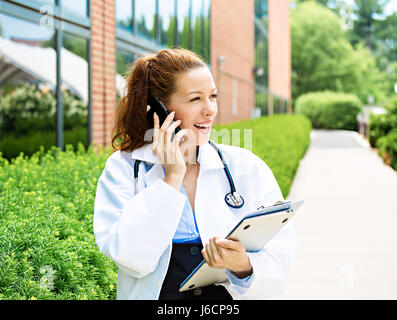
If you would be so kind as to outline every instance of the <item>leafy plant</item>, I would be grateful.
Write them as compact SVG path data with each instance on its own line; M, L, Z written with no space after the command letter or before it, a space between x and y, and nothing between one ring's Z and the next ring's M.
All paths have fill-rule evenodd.
M96 153L91 148L86 151L80 143L75 153L72 146L68 145L64 153L53 147L46 154L43 148L30 158L21 155L9 162L0 156L0 299L115 299L117 270L112 261L98 251L96 246L92 228L93 206L97 180L103 169L106 159L111 152L103 150Z
M92 224L97 181L111 153L111 149L100 149L95 152L91 146L87 151L80 143L76 150L68 144L64 153L54 146L46 152L43 147L30 158L21 154L16 158L9 161L0 156L0 299L60 299L64 300L97 299L116 299L117 266L97 249ZM277 115L215 127L218 129L252 129L252 151L264 160L273 171L283 193L287 196L297 167L310 142L310 121L303 116L283 115ZM244 138L244 130L240 130L240 138ZM222 144L227 141L217 141Z
M362 105L359 99L355 95L328 91L322 92L315 92L304 94L297 99L295 109L297 114L301 114L304 115L310 119L314 128L333 129L337 129L356 130L357 126L357 116L361 110Z
M240 147L248 149L261 158L272 170L284 196L287 197L300 160L304 155L310 143L310 134L312 127L310 121L305 116L297 115L276 114L272 116L265 116L251 120L240 121L225 125L215 125L214 127L218 133L223 129L230 133L224 136L232 137L231 142L226 139L218 139L220 143L231 144ZM233 139L233 130L239 130L239 139ZM252 131L252 146L249 145L250 135ZM247 138L244 137L245 131L243 130L248 130ZM249 144L244 146L245 142Z
M388 134L382 137L377 141L376 146L378 148L378 152L385 162L396 170L397 170L397 128L391 130Z

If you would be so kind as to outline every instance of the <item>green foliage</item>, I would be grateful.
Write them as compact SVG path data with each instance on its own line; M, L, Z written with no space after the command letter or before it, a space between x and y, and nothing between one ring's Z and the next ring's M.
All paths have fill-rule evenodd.
M40 149L41 145L45 151L51 149L51 147L56 145L56 131L35 131L25 135L16 135L13 133L4 134L1 138L0 143L0 150L3 154L3 157L9 160L18 156L21 152L26 156L31 156ZM87 146L87 127L80 127L75 127L69 130L64 130L64 145L70 144L76 149L79 143L81 143L85 146Z
M397 128L391 130L388 134L382 137L380 137L376 144L379 153L383 158L386 162L388 164L396 170L397 170Z
M109 148L95 152L90 147L86 152L80 143L76 151L68 144L65 153L54 147L45 152L43 147L29 159L22 154L10 162L0 156L0 299L60 299L64 300L97 299L116 299L117 266L99 251L96 245L92 227L93 212L97 181L111 152ZM253 152L263 159L273 171L284 195L288 195L290 186L299 163L310 143L310 121L304 117L293 115L276 115L222 126L222 128L252 129L252 138Z
M375 59L369 50L362 45L353 48L341 27L339 16L322 5L310 1L299 4L291 13L292 60L293 78L293 84L292 91L294 99L307 92L327 90L356 94L365 104L369 95L375 96L375 101L383 101L387 93L386 85L381 81L386 79L386 74L378 70Z
M0 150L5 158L10 159L18 156L21 151L26 155L31 156L37 151L41 145L47 150L56 144L56 121L55 117L56 109L56 99L53 93L47 87L40 90L32 85L26 84L21 86L15 87L5 95L0 97ZM87 108L86 104L67 91L62 92L64 123L64 139L65 145L70 144L76 147L80 141L87 147Z
M309 93L301 96L297 99L295 113L304 115L310 119L314 128L333 129L357 130L357 116L360 112L362 107L360 100L354 95L327 91L326 91L322 92L317 92Z
M67 146L65 153L54 147L46 153L43 148L29 159L22 154L10 163L0 156L0 299L69 299L73 300L88 299L116 299L117 268L111 260L99 252L95 242L92 225L94 200L97 180L111 151L105 149L97 153L90 148L86 152L81 144L74 153L72 146Z
M34 131L47 130L56 130L56 123L55 119L56 109L56 98L52 92L47 89L39 90L34 85L24 84L24 85L16 87L7 94L0 97L0 117L3 121L1 131L4 133L11 132L16 135L24 135ZM88 112L86 104L65 90L62 94L64 117L64 129L67 130L75 126L83 126L87 124L87 114Z
M261 158L272 170L284 196L287 197L300 160L304 155L310 143L310 132L312 128L310 122L306 117L299 115L295 115L277 114L277 115L261 117L253 120L247 120L225 125L215 125L218 135L224 129L230 133L226 136L232 137L231 142L223 139L213 140L215 142L233 145L246 148ZM248 143L249 139L244 137L244 130L252 130L252 151L249 145L243 145ZM239 129L239 140L236 141L233 137L233 130Z
M396 96L383 106L386 110L386 114L370 114L369 133L369 142L372 147L377 147L377 142L381 137L385 136L391 131L397 127L397 96Z

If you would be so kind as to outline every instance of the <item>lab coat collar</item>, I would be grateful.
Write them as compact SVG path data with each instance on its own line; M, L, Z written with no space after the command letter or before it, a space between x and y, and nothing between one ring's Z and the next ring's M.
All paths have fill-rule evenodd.
M216 169L225 168L216 150L208 143L205 144L199 146L198 161L200 165L201 170L212 169ZM155 154L152 150L152 143L149 143L135 150L131 154L131 158L136 159L150 163L159 165L161 164Z

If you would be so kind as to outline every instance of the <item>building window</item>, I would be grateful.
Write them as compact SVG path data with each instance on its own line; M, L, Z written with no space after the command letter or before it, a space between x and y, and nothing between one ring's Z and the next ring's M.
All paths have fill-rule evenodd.
M61 1L62 10L68 15L71 15L79 17L86 17L89 15L88 11L88 7L87 0L67 0L65 1Z
M255 0L255 19L254 21L255 43L255 103L256 107L261 109L262 114L268 114L268 6L267 0Z
M191 44L191 29L190 25L191 17L191 1L185 0L179 0L177 3L177 40L178 46L188 49L191 49L192 45Z
M65 145L70 144L75 145L80 141L87 149L88 145L87 136L88 138L88 110L89 88L89 83L88 56L87 51L88 43L87 39L64 33L63 38L61 58L62 97L63 107L63 118L64 140ZM78 136L78 142L76 139Z
M156 4L156 0L135 0L134 7L135 11L136 27L136 34L141 37L145 38L149 40L156 41L157 39L157 17Z
M176 14L175 5L176 1L172 0L159 0L159 27L161 46L172 48L176 45L176 36L175 38L176 30Z
M115 8L116 24L117 28L119 28L128 32L131 33L133 32L133 4L132 0L115 0Z
M66 18L69 11L65 7L72 6L71 2L60 8L52 1L22 1L8 2L0 7L0 56L4 57L0 62L0 150L6 158L13 158L21 152L29 156L36 152L42 144L46 150L55 145L63 149L66 144L71 144L75 147L81 142L86 148L91 141L88 129L90 125L88 116L90 108L89 53L89 19L82 16L88 15L87 1L80 1L74 8L81 17L71 23ZM44 5L51 5L43 12L37 11L37 6L42 9ZM84 25L80 25L75 22L80 19ZM20 7L16 2L25 5ZM63 16L63 21L57 19ZM27 5L35 9L31 10Z
M38 150L42 143L46 148L56 144L56 54L54 48L55 30L43 28L37 23L29 22L0 12L0 54L2 58L0 63L0 150L6 159L17 157L22 150L27 155L31 155Z

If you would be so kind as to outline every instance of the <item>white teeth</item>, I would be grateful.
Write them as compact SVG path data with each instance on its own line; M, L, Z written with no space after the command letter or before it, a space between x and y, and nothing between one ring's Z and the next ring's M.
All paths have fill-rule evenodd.
M193 124L196 126L202 128L209 128L210 126L210 124L206 125Z

